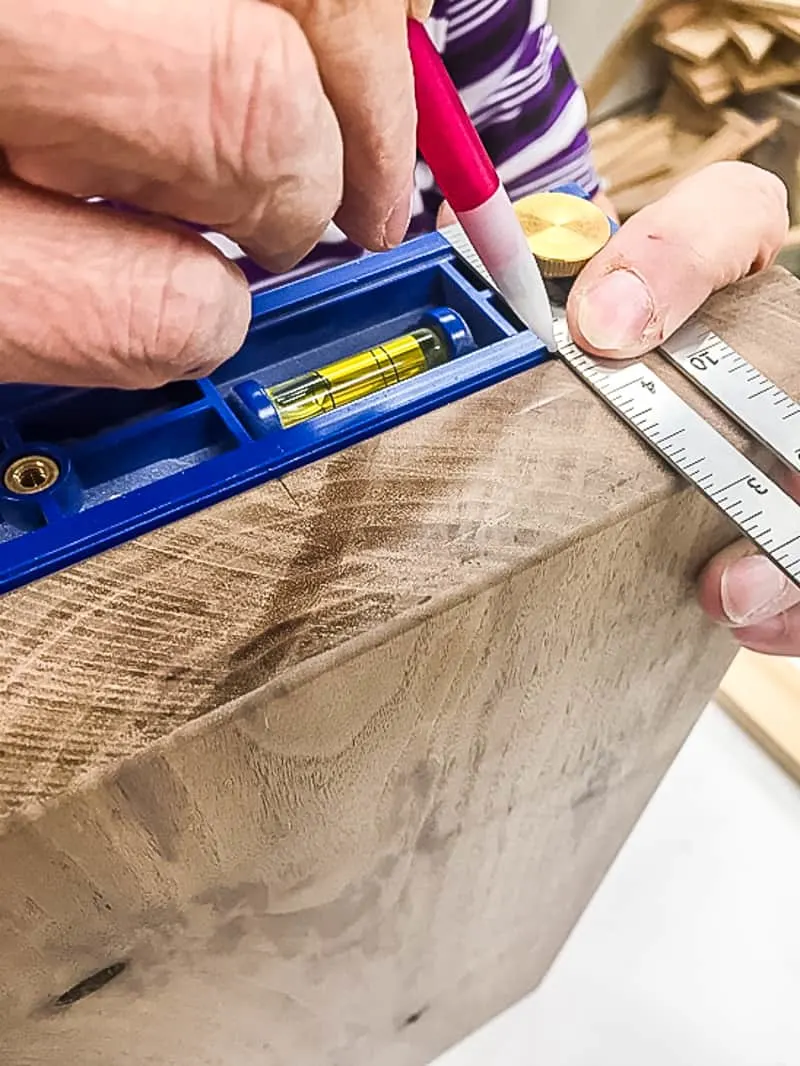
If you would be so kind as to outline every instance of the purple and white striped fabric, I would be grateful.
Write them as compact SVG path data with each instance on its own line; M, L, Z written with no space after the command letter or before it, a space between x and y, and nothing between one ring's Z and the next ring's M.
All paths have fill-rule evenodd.
M593 196L600 183L592 163L586 125L587 118L585 97L574 80L547 18L549 0L436 0L427 28L513 200L567 182L577 182ZM416 192L409 237L433 230L442 198L425 163L419 160L416 167ZM289 276L296 277L362 254L332 223L318 246ZM287 279L287 274L276 279L245 257L236 244L215 234L205 235L243 268L254 290Z

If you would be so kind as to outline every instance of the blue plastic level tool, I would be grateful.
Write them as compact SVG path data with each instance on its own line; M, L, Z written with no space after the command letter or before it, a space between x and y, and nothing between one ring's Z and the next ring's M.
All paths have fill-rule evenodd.
M545 361L549 353L437 232L410 241L391 252L372 255L255 295L251 328L242 349L209 378L141 391L66 389L20 386L0 386L0 592L7 591L306 464ZM271 386L301 378L355 354L432 325L449 351L425 371L407 376L388 367L385 388L284 428L269 397Z

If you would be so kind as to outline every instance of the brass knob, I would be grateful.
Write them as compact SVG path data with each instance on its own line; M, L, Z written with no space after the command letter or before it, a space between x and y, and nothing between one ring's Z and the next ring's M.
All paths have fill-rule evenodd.
M569 193L550 192L533 194L517 202L514 206L528 241L529 246L538 263L543 276L550 278L567 278L576 276L586 263L605 246L611 235L611 225L603 210L591 202Z

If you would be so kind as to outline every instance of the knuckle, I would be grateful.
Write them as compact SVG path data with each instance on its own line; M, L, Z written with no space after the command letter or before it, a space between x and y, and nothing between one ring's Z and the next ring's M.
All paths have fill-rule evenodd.
M22 379L67 385L101 385L129 388L156 387L178 377L206 372L233 353L241 343L249 321L250 299L246 281L203 239L174 227L162 227L89 205L73 205L51 200L32 190L12 185L0 185L0 228L7 234L0 272L0 298L6 310L2 333L5 348L20 353ZM41 291L48 291L46 306L41 301Z
M687 177L660 201L650 205L640 213L643 224L668 225L674 246L678 248L687 279L691 276L714 291L762 269L774 260L782 244L788 225L787 194L782 182L772 174L753 164L733 160L715 162ZM731 218L742 219L739 225L730 225Z
M240 241L259 245L266 240L276 255L302 244L306 234L311 241L335 215L343 194L343 148L336 117L324 91L313 53L299 24L289 13L274 5L234 5L223 43L217 48L217 68L213 80L211 128L218 168L232 193L227 199L230 214L219 222L217 227ZM224 73L235 67L237 75L234 79Z
M167 241L156 264L150 256L136 273L146 273L143 285L132 285L126 351L132 373L140 386L155 387L180 378L204 376L233 354L243 338L247 321L243 308L249 301L244 278L240 284L215 252L181 240Z
M743 164L752 174L754 189L765 223L765 237L772 243L782 243L789 224L788 191L782 180L775 174L751 164Z
M788 220L788 191L783 181L774 173L749 162L737 161L720 161L707 167L707 176L712 183L730 188L743 197L747 197L749 204L761 210L769 221L776 221L782 225L784 220Z
M327 104L313 54L300 26L290 14L273 5L234 5L226 40L216 51L211 108L211 130L219 161L238 179L257 185L297 173L310 155L327 146L336 124ZM236 69L236 78L229 77L232 69Z
M733 161L716 165L718 169L715 178L728 183L740 202L747 205L748 215L751 222L754 246L751 261L742 273L758 272L774 261L784 241L789 225L788 191L783 181L773 173L756 165L741 161Z

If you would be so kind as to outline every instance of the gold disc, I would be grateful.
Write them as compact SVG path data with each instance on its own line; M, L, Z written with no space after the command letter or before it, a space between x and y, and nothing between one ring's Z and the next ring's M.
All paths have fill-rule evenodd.
M605 246L611 235L611 224L599 206L570 193L552 192L531 194L514 205L530 247L545 277L562 278L575 276L590 259Z

